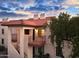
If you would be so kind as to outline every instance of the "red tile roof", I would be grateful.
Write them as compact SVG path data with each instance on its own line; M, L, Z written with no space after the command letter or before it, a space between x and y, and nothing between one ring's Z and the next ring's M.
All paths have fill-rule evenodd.
M38 26L36 27L40 26L44 26L47 22L49 19L41 19L33 20L35 19L32 19L28 20L14 20L8 21L3 23L2 25L7 26L11 26L15 25L14 26L20 25L23 26L21 25L28 26L35 26L33 27Z

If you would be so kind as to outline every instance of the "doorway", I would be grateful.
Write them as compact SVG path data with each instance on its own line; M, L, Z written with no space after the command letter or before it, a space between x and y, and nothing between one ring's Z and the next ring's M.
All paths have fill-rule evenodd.
M37 58L42 56L40 55L44 55L44 46L40 47L34 47L33 45L33 58ZM33 29L33 40L37 39L35 37L35 36L42 37L42 30L40 29L39 28L37 33L35 33L35 29Z

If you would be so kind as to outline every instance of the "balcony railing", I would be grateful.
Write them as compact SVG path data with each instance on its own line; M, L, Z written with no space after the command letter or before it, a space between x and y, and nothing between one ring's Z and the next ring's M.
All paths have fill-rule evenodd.
M40 47L44 46L46 41L44 37L37 37L36 39L32 41L29 39L29 43L28 44L29 46Z

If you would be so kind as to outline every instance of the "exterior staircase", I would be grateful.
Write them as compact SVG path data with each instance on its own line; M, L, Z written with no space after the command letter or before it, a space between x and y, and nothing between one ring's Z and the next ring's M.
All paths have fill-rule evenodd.
M10 47L9 52L12 54L9 54L9 57L12 58L21 58L20 51L19 47L17 43L11 43L13 44L9 44L9 49ZM24 51L24 58L27 58L27 55Z
M9 44L9 47L8 52L9 56L7 57L12 58L21 58L20 54L16 49L13 44Z

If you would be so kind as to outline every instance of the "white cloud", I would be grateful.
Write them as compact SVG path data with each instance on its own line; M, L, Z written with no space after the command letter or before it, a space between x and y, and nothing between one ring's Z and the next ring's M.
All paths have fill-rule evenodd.
M14 11L14 13L19 14L28 15L26 18L32 17L34 13L28 11L24 11L20 10L18 11Z
M61 4L68 5L78 5L79 4L78 0L67 0Z
M40 4L41 4L45 6L45 8L48 8L46 10L48 9L49 10L52 7L51 11L46 11L46 13L48 16L51 16L51 15L58 15L60 12L66 12L69 7L72 6L76 8L79 9L79 1L78 0L66 0L61 3L55 4L53 1L55 0L43 0L44 2L41 2ZM34 12L37 13L38 11L39 13L43 11L39 11L39 9L44 9L39 7L39 9L37 9L37 11L36 10L32 10L29 12L29 11L24 11L26 8L35 7L39 6L39 3L35 2L36 0L26 0L26 2L22 2L19 0L19 2L17 0L6 0L6 2L10 2L15 4L18 4L18 6L15 7L9 7L11 9L11 11L17 13L17 14L24 14L27 15L28 14L28 15L33 15L33 13L30 13L33 11ZM63 7L62 10L58 9L57 10L53 10L55 6L56 7L56 6L60 6ZM23 7L24 8L24 10L16 10L16 8L20 8L20 7ZM5 3L4 5L5 7L8 7L8 4ZM0 2L4 0L0 0ZM56 1L59 1L59 0L56 0ZM75 11L74 13L76 13ZM51 7L48 6L51 6ZM64 9L64 8L66 8ZM40 1L40 0L39 0ZM42 1L42 0L41 0ZM37 4L37 5L36 4ZM10 5L11 6L11 5ZM59 7L60 8L60 7ZM1 11L1 10L0 11ZM45 10L44 11L45 11ZM78 12L79 12L79 11ZM30 17L30 16L29 17Z

